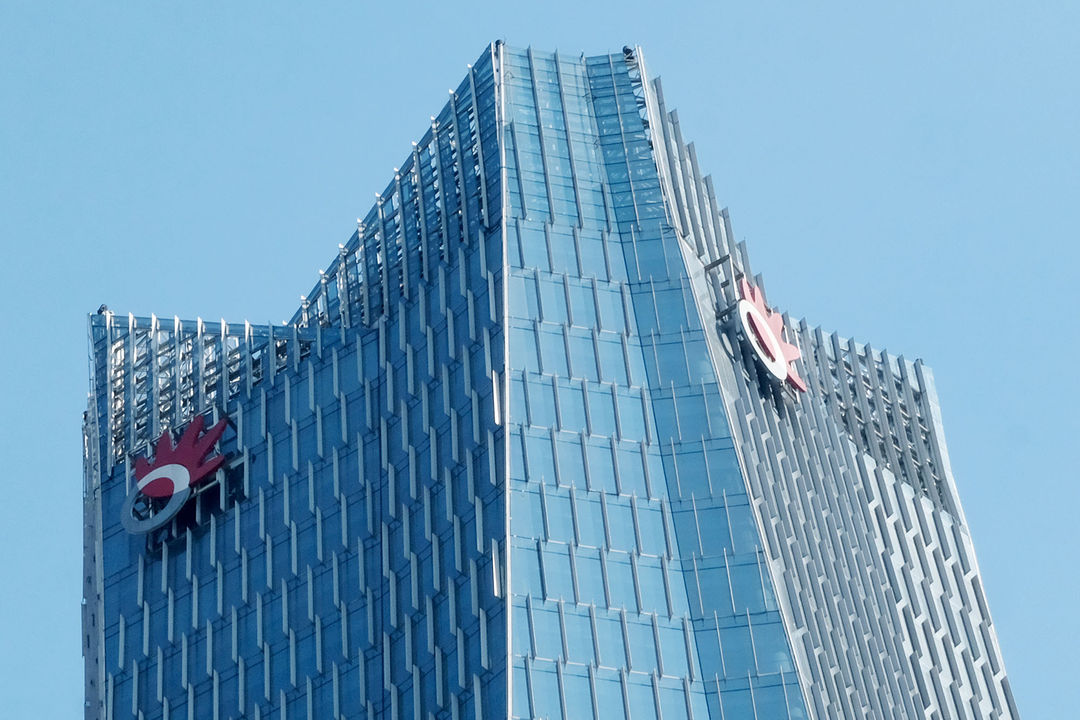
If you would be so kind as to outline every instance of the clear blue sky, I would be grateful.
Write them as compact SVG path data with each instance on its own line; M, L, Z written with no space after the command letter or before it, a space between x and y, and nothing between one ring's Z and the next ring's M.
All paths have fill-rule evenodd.
M0 7L0 274L7 299L0 356L0 454L7 469L0 481L0 704L4 718L81 717L83 668L80 653L81 496L80 421L87 391L86 314L103 302L119 313L279 322L288 317L355 226L470 63L492 39L589 55L639 43L683 126L768 284L771 301L819 325L928 362L936 373L953 464L1019 708L1027 718L1074 717L1080 698L1075 672L1080 637L1075 397L1080 250L1075 216L1080 196L1080 6L1075 3L914 2L870 8L861 3L756 3L748 10L705 1L666 11L662 2L486 4L336 3L50 3L9 0Z

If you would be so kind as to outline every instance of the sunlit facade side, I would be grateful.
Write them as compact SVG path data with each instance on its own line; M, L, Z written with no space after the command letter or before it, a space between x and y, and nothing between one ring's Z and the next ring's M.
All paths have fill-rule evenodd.
M287 325L267 326L96 314L90 317L91 395L85 422L85 638L87 718L676 718L1017 718L948 460L932 376L922 365L784 318L805 392L770 375L736 309L744 280L763 288L663 96L635 49L594 57L570 57L494 44L484 51ZM229 422L216 446L222 465L175 501L142 497L168 449L196 417Z

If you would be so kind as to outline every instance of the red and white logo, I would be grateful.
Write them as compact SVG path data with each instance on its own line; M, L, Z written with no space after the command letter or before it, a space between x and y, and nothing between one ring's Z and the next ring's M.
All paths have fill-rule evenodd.
M807 386L794 367L794 361L801 357L801 351L796 346L783 340L784 323L782 315L771 311L766 304L763 292L742 278L739 282L740 298L737 308L743 330L762 365L778 380L785 381L794 388L802 392L807 391Z
M163 432L156 445L153 462L143 455L135 460L135 486L125 501L121 519L126 529L134 533L147 533L162 527L172 519L191 496L194 488L206 482L225 462L225 456L219 454L208 457L227 427L227 420L223 419L204 433L204 416L195 416L174 446L169 430Z

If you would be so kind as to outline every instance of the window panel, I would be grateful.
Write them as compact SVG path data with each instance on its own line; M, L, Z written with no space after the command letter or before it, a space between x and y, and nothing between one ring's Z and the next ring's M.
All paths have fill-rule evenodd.
M567 606L563 615L568 651L568 661L585 664L595 664L595 654L593 644L592 624L589 616L586 611Z
M640 445L635 443L619 442L617 451L620 493L627 495L635 495L646 498L647 494L644 479L644 472Z
M661 567L660 557L639 557L636 562L642 607L642 611L667 615L668 609L665 577Z
M577 433L586 431L587 427L583 392L580 383L559 382L557 386L561 423L561 429Z
M513 615L512 620L513 633L512 646L512 654L522 656L528 655L533 651L531 637L531 627L529 614L523 601L516 601L512 610Z
M600 371L600 379L605 382L611 382L624 386L629 384L629 375L627 370L622 341L619 335L609 332L600 332L598 336L597 346L599 351Z
M736 626L733 627L721 627L719 631L721 641L720 643L727 677L744 677L748 674L757 674L749 628Z
M517 540L513 540L511 561L513 565L512 582L512 589L515 594L525 595L530 594L539 595L542 587L537 550L535 543Z
M573 324L577 326L592 328L597 327L597 313L592 283L570 280L569 289L570 302Z
M688 658L685 634L680 624L660 625L659 632L664 674L672 676L685 677L689 674ZM665 712L665 720L667 716Z
M555 478L555 469L551 438L548 434L525 434L525 441L528 458L528 478L530 482L546 482L554 484Z
M564 324L568 323L566 295L561 274L554 276L542 276L539 282L540 295L543 309L543 319L548 322L553 322L559 324Z
M545 545L543 549L545 599L565 599L572 600L574 596L570 566L567 546L563 545Z
M728 528L727 513L725 508L721 505L711 505L708 500L697 504L696 513L697 527L700 528L702 548L705 555L718 556L726 552L729 556L733 551Z
M620 668L627 667L627 662L622 625L619 615L615 613L603 613L597 612L595 620L597 644L599 649L601 665L612 668Z
M574 559L576 567L578 594L577 602L584 604L590 604L602 607L606 607L603 579L602 566L598 550L589 548L576 547L574 551Z
M676 461L678 473L678 490L681 497L688 498L692 496L696 498L708 498L711 494L709 480L704 451L700 449L700 444L688 443L680 446L677 451Z
M532 664L531 683L533 705L535 717L553 720L563 720L561 705L561 696L554 662L538 660Z
M542 324L540 334L540 349L544 373L557 375L563 377L569 377L569 369L562 327Z
M604 285L597 285L597 297L602 329L620 333L626 332L626 322L622 294L618 286Z
M567 543L574 541L573 521L570 506L570 496L565 490L545 490L544 500L546 507L547 529L547 539Z
M587 457L589 465L589 479L590 489L607 493L616 493L616 487L613 454L610 443L606 441L588 440L586 444Z
M667 549L662 517L659 503L655 501L649 502L639 498L637 502L637 515L639 535L642 554L659 556L666 554Z
M621 438L627 440L645 440L645 425L644 412L640 394L634 392L617 389L617 410L619 419Z
M579 544L590 547L603 547L605 543L604 527L601 504L597 497L582 493L578 493L574 500L578 524L578 540Z
M602 238L583 232L579 238L582 264L581 273L584 277L595 277L601 280L608 280L607 268ZM601 197L599 203L604 203Z
M661 384L666 387L672 384L678 388L689 384L686 361L686 351L680 335L671 340L656 343L655 347L657 356L659 376Z
M536 282L533 276L512 275L510 279L509 300L509 311L511 317L531 320L540 318Z
M679 393L676 399L677 416L682 437L687 440L710 436L709 418L706 411L703 398L698 392L691 391Z
M597 368L597 361L596 352L591 332L587 332L571 329L568 335L571 356L572 372L573 377L583 378L595 382L599 381L600 377Z
M528 419L526 415L526 393L525 384L520 375L516 374L511 377L511 392L510 415L511 422L518 423L527 423Z
M510 361L512 369L539 372L540 368L537 352L536 336L532 326L516 326L511 326L510 355Z
M657 719L653 689L649 678L632 675L627 685L627 690L632 720L653 720Z
M592 692L587 671L583 668L568 667L563 670L563 682L568 720L593 720Z
M662 716L664 720L687 720L687 710L686 695L682 687L661 687L659 691ZM780 715L759 715L759 717L773 717L780 718L784 716Z
M587 393L589 408L590 432L594 435L612 436L616 433L615 412L614 405L610 387L606 386L589 386Z
M532 606L532 621L533 637L535 641L534 652L537 657L549 659L561 659L563 654L562 637L558 613L554 607L534 602Z
M556 427L556 418L554 392L550 380L537 377L533 377L526 383L529 399L529 411L531 424L546 427Z
M579 274L576 243L572 231L558 229L554 225L549 232L549 243L552 259L552 271L574 275ZM568 185L562 195L568 210L576 213L576 206L572 185ZM567 169L563 176L569 176L569 165L567 161ZM565 146L561 153L565 153Z
M756 654L762 673L772 673L781 670L785 672L793 672L792 661L783 625L779 621L768 622L757 620L752 627L752 632Z
M636 535L629 499L621 497L613 497L608 499L606 504L607 514L607 523L608 535L613 549L636 553L637 547Z
M744 494L736 498L729 498L727 508L730 526L734 541L734 552L743 553L754 551L760 546L760 539L758 533L758 529L750 509L748 498Z
M510 494L511 509L510 516L511 533L516 536L538 538L543 530L542 516L538 494L533 492L518 490L513 490Z
M559 433L556 442L558 457L559 481L562 486L572 486L581 490L586 490L586 482L583 457L580 436L572 436L567 433Z
M727 571L722 558L713 558L706 558L700 562L697 575L701 590L701 596L704 608L704 614L707 618L714 610L722 616L734 613L730 585L728 578Z
M513 668L513 713L516 718L529 718L533 716L529 705L529 687L524 665L524 661L515 661Z
M613 551L606 554L606 561L607 581L609 592L609 605L614 608L626 608L636 612L638 608L630 558L626 553Z

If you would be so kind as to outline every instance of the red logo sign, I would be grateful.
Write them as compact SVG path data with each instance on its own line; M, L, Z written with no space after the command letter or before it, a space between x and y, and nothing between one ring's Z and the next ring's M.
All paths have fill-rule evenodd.
M775 377L802 392L807 391L807 386L794 367L794 361L801 357L801 351L796 346L783 340L784 323L782 315L771 311L766 304L762 290L750 285L744 278L739 281L740 295L742 299L738 301L738 313L744 332L762 365Z
M156 445L153 462L142 455L135 460L135 485L125 502L121 518L125 527L132 533L148 533L161 527L172 519L192 494L192 489L205 482L222 466L226 459L222 454L208 457L227 427L227 420L223 419L204 433L204 417L196 415L174 446L170 431L163 432Z

